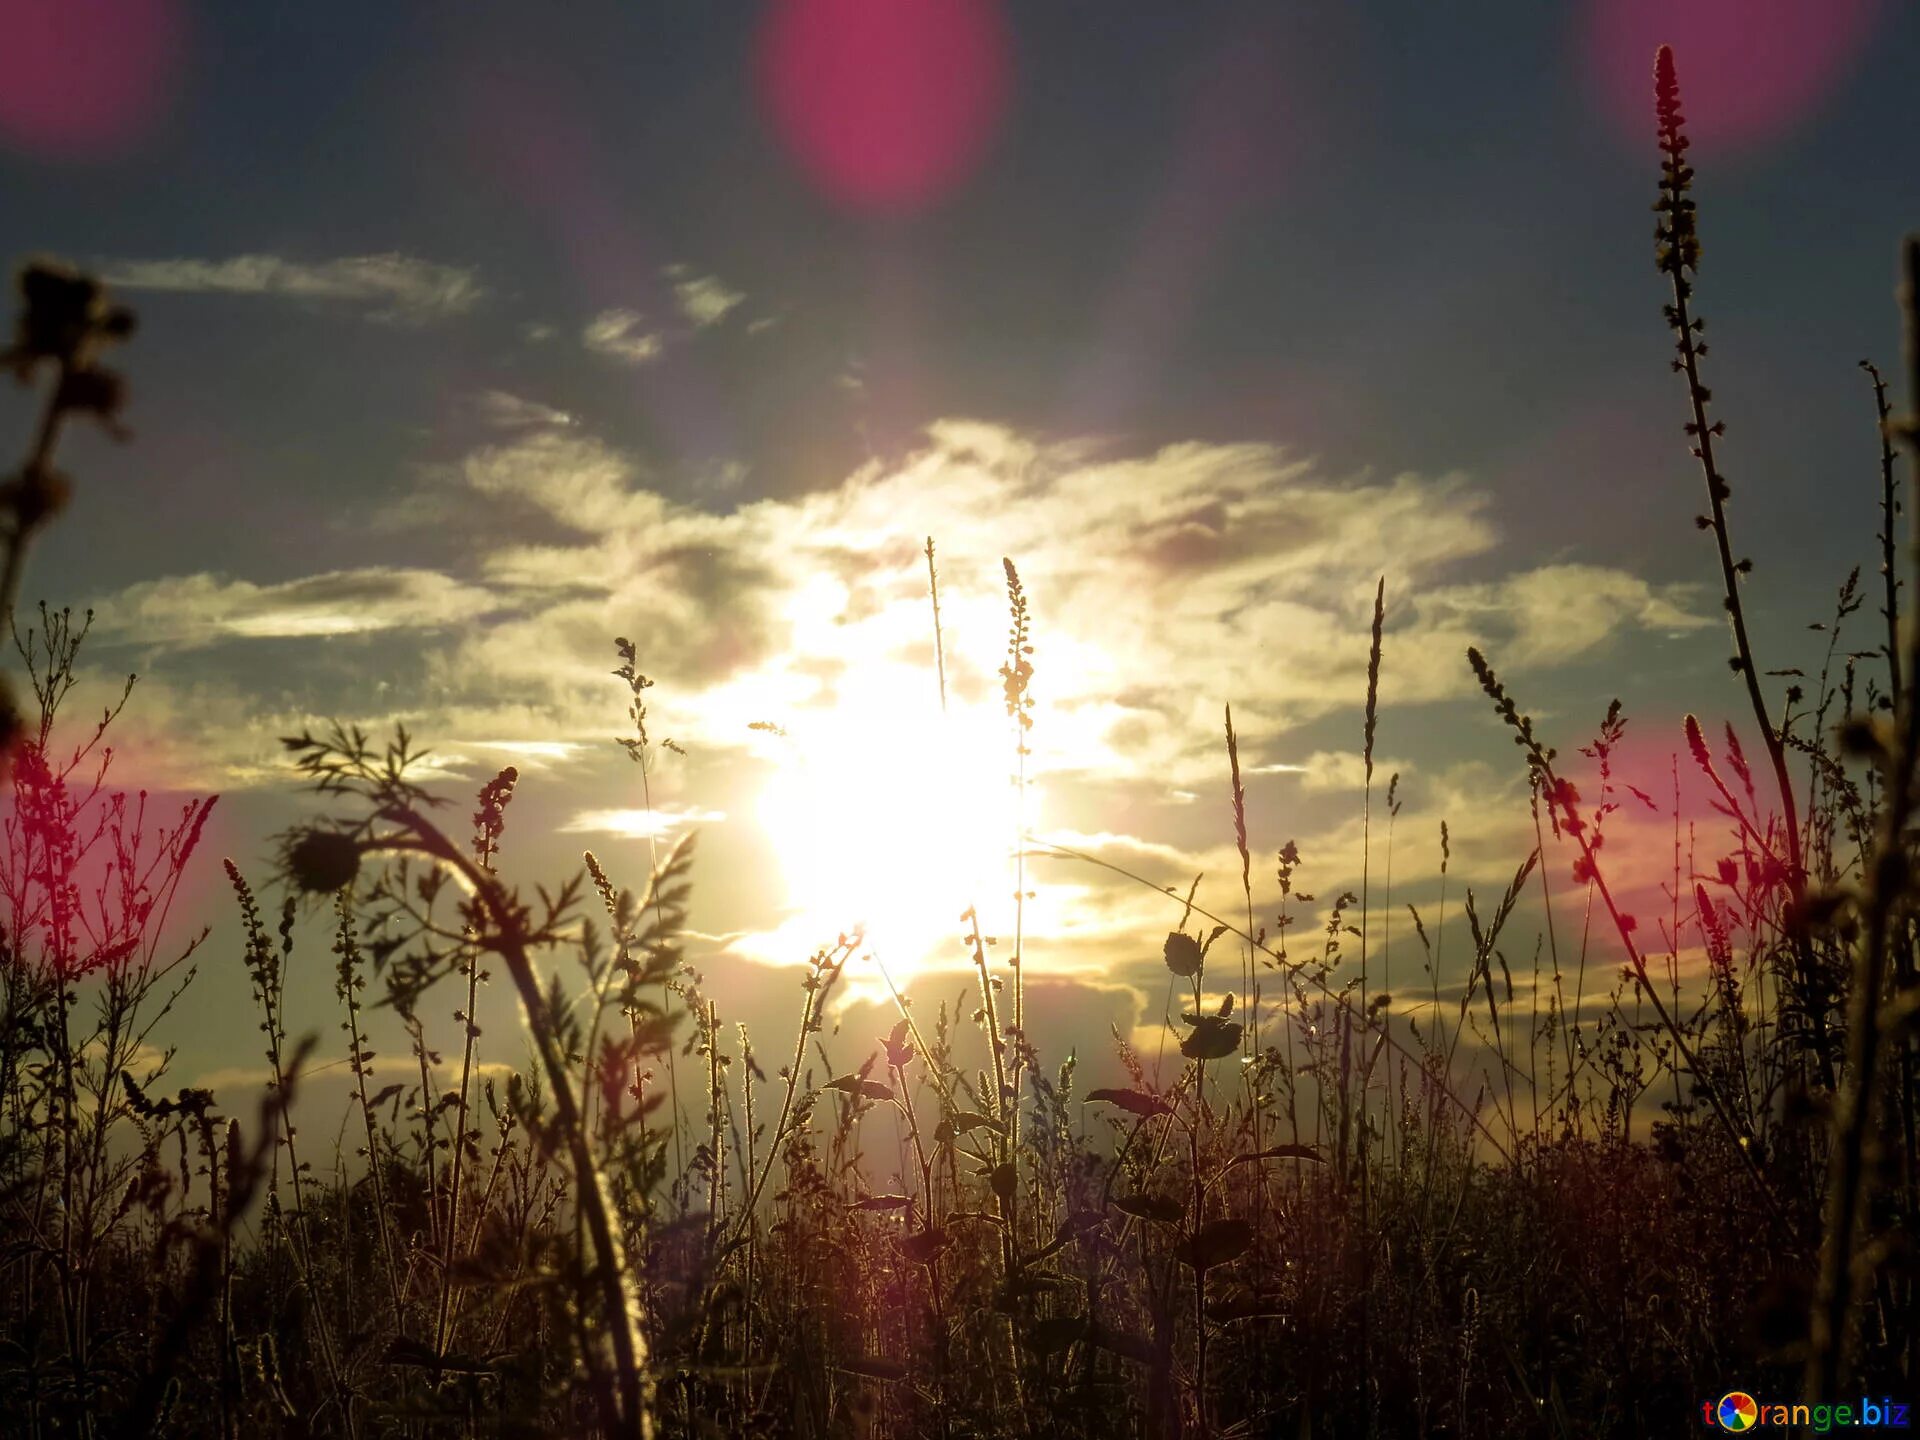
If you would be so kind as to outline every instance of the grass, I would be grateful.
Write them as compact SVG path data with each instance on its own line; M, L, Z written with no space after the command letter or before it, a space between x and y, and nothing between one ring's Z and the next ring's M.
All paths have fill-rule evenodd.
M876 1048L849 1046L829 1026L858 935L825 944L800 971L793 1031L757 1048L682 953L693 860L686 844L619 878L588 853L582 874L528 894L499 872L520 775L505 769L477 795L468 837L417 781L414 741L331 726L286 741L325 813L282 837L278 911L228 862L271 1081L253 1098L166 1087L165 1034L205 937L167 943L167 916L214 802L161 821L108 784L107 717L72 741L62 719L88 623L44 607L19 641L38 711L17 722L0 875L0 1210L0 1413L20 1436L1242 1436L1629 1436L1678 1433L1726 1389L1805 1397L1807 1428L1861 1394L1906 1401L1920 1372L1916 1183L1914 786L1920 759L1920 627L1902 623L1894 534L1902 439L1920 483L1920 438L1869 365L1879 428L1883 639L1833 669L1859 577L1842 586L1822 675L1770 701L1747 627L1694 292L1700 248L1677 78L1663 50L1655 83L1662 165L1657 258L1734 652L1764 764L1687 718L1668 808L1613 774L1627 722L1616 701L1576 760L1564 761L1484 654L1469 663L1530 778L1535 846L1498 897L1450 893L1451 835L1441 826L1439 904L1409 911L1423 975L1388 969L1398 776L1376 797L1374 733L1394 680L1381 579L1367 649L1360 893L1309 894L1314 858L1289 839L1260 879L1230 706L1223 768L1243 891L1231 917L1171 893L1163 952L1180 1066L1170 1083L1116 1033L1123 1085L1084 1089L1077 1059L1042 1056L1026 1031L1025 857L1119 867L1023 834L1012 947L1002 962L974 907L962 918L979 1001L925 1011L886 978L898 1014ZM15 369L52 375L33 452L8 492L7 605L51 499L61 417L79 409L113 420L120 392L95 353L132 326L93 283L43 265L26 270ZM1022 787L1046 648L1036 605L1007 560L1010 765ZM291 1117L322 1021L339 1024L352 1122L325 1169ZM1617 844L1622 806L1658 812L1675 826L1664 918L1631 913ZM301 906L332 906L336 1015L289 1015L286 983ZM506 1074L474 1017L496 973L518 998L528 1060ZM655 749L635 646L615 641L645 802ZM395 1012L411 1047L410 1079L376 1089L368 1010ZM1920 416L1920 241L1905 248L1911 416ZM1681 764L1712 787L1717 835L1679 808ZM935 669L945 692L938 575L926 541Z

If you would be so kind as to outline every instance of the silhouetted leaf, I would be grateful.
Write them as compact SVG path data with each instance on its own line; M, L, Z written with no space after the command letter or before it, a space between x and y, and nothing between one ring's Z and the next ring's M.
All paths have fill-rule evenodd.
M1239 1022L1229 1021L1217 1016L1199 1016L1194 1022L1193 1031L1181 1041L1181 1053L1189 1059L1206 1060L1220 1059L1233 1054L1239 1047L1244 1027Z
M1182 978L1190 978L1200 971L1202 963L1202 950L1198 941L1182 931L1168 933L1163 952L1166 965L1170 972Z
M1010 1200L1014 1194L1017 1183L1017 1168L1012 1162L1003 1162L988 1172L989 1184L995 1194L1003 1200Z
M1036 1321L1029 1334L1029 1342L1033 1350L1042 1355L1051 1355L1063 1352L1084 1335L1086 1327L1084 1318L1071 1316L1053 1316Z
M1185 1206L1179 1199L1165 1195L1135 1194L1113 1198L1111 1204L1125 1214L1166 1224L1177 1224L1185 1212Z
M892 1090L882 1083L868 1080L857 1074L849 1074L828 1081L822 1088L831 1089L877 1101L887 1101L893 1098Z
M935 1227L901 1237L896 1243L898 1250L904 1258L913 1263L929 1264L938 1257L951 1242L951 1237L943 1230Z
M914 1059L916 1053L908 1039L910 1031L909 1022L904 1017L895 1024L884 1042L889 1067L902 1068Z
M1321 1154L1312 1146L1293 1144L1283 1144L1258 1151L1233 1157L1225 1168L1231 1169L1236 1166L1265 1159L1300 1159L1324 1162Z
M1094 1324L1089 1324L1085 1336L1088 1342L1122 1357L1144 1365L1152 1365L1154 1357L1151 1341L1145 1336L1136 1333L1116 1331Z
M1208 1300L1204 1310L1208 1317L1217 1322L1282 1316L1285 1312L1277 1300L1237 1287Z
M481 1374L490 1373L498 1369L498 1361L490 1357L476 1357L454 1352L439 1356L426 1344L404 1337L396 1337L390 1344L384 1356L387 1363L391 1364L469 1374Z
M979 1128L987 1128L999 1133L1004 1132L1001 1122L977 1112L961 1110L954 1112L950 1118L942 1121L936 1132L936 1139L949 1140L955 1136L965 1134Z
M1237 1218L1226 1218L1206 1223L1191 1237L1175 1247L1176 1257L1189 1266L1203 1271L1229 1262L1237 1258L1251 1246L1253 1235L1252 1227L1247 1221Z
M881 1380L897 1380L905 1378L910 1371L906 1363L881 1357L863 1356L840 1361L838 1368L858 1375Z
M1142 1118L1172 1113L1172 1107L1160 1098L1145 1092L1111 1088L1092 1090L1086 1097L1088 1101L1112 1103Z

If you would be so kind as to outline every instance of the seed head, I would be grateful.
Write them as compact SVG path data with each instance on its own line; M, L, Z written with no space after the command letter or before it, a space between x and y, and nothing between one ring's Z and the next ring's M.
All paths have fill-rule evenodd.
M360 846L352 837L337 831L316 828L307 830L294 841L287 854L287 867L290 877L302 891L319 894L335 893L349 885L357 875L361 856Z

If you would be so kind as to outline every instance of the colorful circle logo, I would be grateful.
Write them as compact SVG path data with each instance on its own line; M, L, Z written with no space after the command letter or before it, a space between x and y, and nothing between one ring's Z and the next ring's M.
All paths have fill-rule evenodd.
M1743 1392L1730 1392L1720 1400L1716 1411L1718 1422L1726 1431L1741 1432L1751 1429L1758 1423L1759 1409L1756 1401L1749 1395Z

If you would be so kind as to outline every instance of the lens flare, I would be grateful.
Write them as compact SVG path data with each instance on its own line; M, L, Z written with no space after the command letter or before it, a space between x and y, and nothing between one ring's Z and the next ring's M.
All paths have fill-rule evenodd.
M1782 138L1809 119L1852 68L1875 29L1881 0L1713 0L1589 0L1577 36L1589 89L1620 135L1651 150L1653 133L1652 64L1656 47L1666 43L1674 49L1690 136L1702 151L1738 152Z
M38 159L62 161L111 159L125 152L150 133L173 93L183 49L183 17L175 0L0 0L0 144Z
M852 209L900 215L921 210L940 200L971 173L982 158L1004 110L1011 77L1010 44L997 0L777 0L762 23L756 60L759 95L778 136L823 193Z

